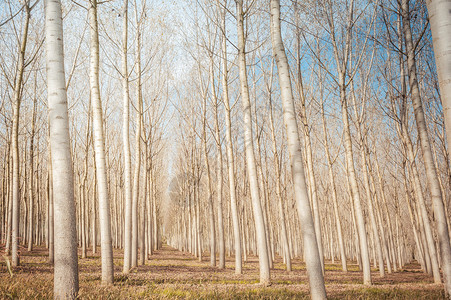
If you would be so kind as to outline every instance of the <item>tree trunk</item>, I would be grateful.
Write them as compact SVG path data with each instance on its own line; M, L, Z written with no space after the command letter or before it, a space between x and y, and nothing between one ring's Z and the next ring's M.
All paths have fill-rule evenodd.
M13 115L12 144L13 171L12 182L12 229L11 246L12 244L11 258L13 267L19 266L20 259L19 246L19 242L20 196L19 194L20 190L20 185L19 181L20 177L19 166L20 163L19 158L19 147L18 143L20 107L22 94L22 85L25 66L25 53L26 49L30 16L30 8L27 0L24 5L25 13L25 17L23 29L17 66L15 77L14 88Z
M52 165L53 173L58 175L52 178L54 195L55 223L59 225L54 228L55 241L54 286L54 299L76 299L78 292L78 266L76 225L73 172L72 165L66 88L64 66L62 13L60 1L56 0L45 0L47 69L48 99Z
M375 206L375 211L379 228L381 235L381 239L383 250L383 254L385 258L387 267L387 271L390 275L392 273L391 262L391 260L389 256L389 252L387 242L386 234L380 207L378 196L376 191L376 187L375 182L373 168L372 170L370 158L368 156L367 167L368 165L370 183L373 191Z
M451 32L451 18L450 14L451 4L448 0L427 0L426 2L428 10L429 19L432 36L434 52L439 82L441 102L443 106L444 119L445 123L448 145L451 145L451 71L450 67L451 55L451 38L449 32Z
M36 118L37 100L35 97L33 100L33 105L31 129L29 160L29 168L30 172L29 185L29 198L28 227L28 251L32 251L34 241L33 236L34 222L33 218L34 212L34 171L34 146L35 128Z
M324 136L324 146L327 159L328 163L328 173L332 191L332 198L334 210L334 215L336 226L338 238L340 253L341 260L342 264L342 270L347 273L347 259L345 250L344 246L342 228L339 214L338 205L336 186L335 179L333 172L333 163L330 154L326 122L324 108L324 103L321 103L321 112L323 128Z
M340 83L340 94L342 110L342 117L345 134L345 143L346 165L349 181L351 196L353 199L354 210L358 232L361 259L362 263L364 282L367 285L371 285L370 261L368 247L363 210L361 203L356 175L353 159L352 141L349 121L348 112L348 107L346 93L346 86L344 82L345 73L340 73L339 79Z
M130 104L129 101L129 84L127 62L127 50L128 28L128 0L124 0L123 14L122 59L122 68L121 72L123 88L123 140L124 162L124 176L125 208L124 243L124 250L123 273L128 274L130 270L132 254L132 203L131 168L130 138L129 129Z
M12 202L12 166L11 159L12 143L9 143L8 147L7 160L8 158L7 175L8 173L7 180L7 215L5 219L7 220L6 229L6 234L5 253L6 255L10 255L11 246L11 242L12 220L12 209L13 211Z
M215 112L215 140L217 148L217 162L216 171L217 175L216 180L217 180L217 184L218 226L218 237L219 259L219 269L225 269L225 249L224 230L223 213L222 202L223 178L222 171L223 167L222 160L223 162L222 153L220 133L218 110L219 102L217 98L214 81L214 70L213 57L210 57L211 64L210 67L210 78L214 102Z
M288 62L282 38L280 20L280 0L271 0L270 4L271 8L271 37L273 53L277 64L283 109L284 124L286 128L288 148L290 155L290 161L294 191L299 217L301 224L304 246L304 255L309 279L311 295L312 299L326 299L326 292L321 262L315 230L315 226L312 215L307 193L302 154L297 123Z
M89 9L90 35L90 82L93 118L93 135L95 156L97 187L99 203L99 213L101 245L102 275L102 284L113 284L114 274L111 229L110 206L109 200L105 151L105 142L103 126L103 116L102 105L100 96L99 77L99 45L97 15L97 0L91 0L91 5Z
M317 187L314 168L313 167L313 155L312 151L310 131L307 118L306 101L304 92L304 88L302 80L300 50L300 34L298 29L297 34L296 60L298 81L297 86L301 102L301 120L304 136L304 144L306 160L308 180L309 184L312 208L315 230L322 269L324 274L324 258L321 227L321 219L319 209L317 193Z
M138 93L138 109L136 113L136 122L135 145L135 164L133 184L132 199L132 238L131 261L131 268L136 267L138 262L138 203L139 195L139 187L141 164L141 127L142 105L142 100L139 90ZM138 85L142 84L139 81Z
M382 249L381 243L378 231L378 226L374 210L372 193L370 183L367 160L366 145L366 140L364 136L365 132L367 132L364 122L365 103L366 99L362 99L363 105L362 112L359 116L357 109L356 97L353 93L352 100L352 104L355 108L354 110L356 121L356 127L358 144L360 152L361 160L361 166L363 174L363 180L368 206L368 211L370 219L374 245L376 249L374 249L376 253L377 257L377 262L375 258L375 265L378 266L379 270L380 277L385 277L385 272ZM364 83L363 90L363 97L366 97L366 83ZM372 56L371 61L372 62Z
M264 285L269 285L270 281L270 274L268 250L267 243L262 207L260 200L258 178L255 159L252 126L252 118L247 76L246 63L244 24L245 15L243 9L243 0L235 0L237 9L238 51L238 60L240 81L241 101L242 99L244 118L244 141L245 147L247 168L253 209L259 260L260 272L260 283Z
M49 158L48 162L47 187L47 194L49 206L48 207L48 243L49 253L48 262L53 265L54 263L54 208L53 185L53 172L51 156L51 151L50 134L49 136ZM50 118L49 121L50 123Z
M143 196L140 211L140 224L139 241L139 245L140 255L139 262L140 266L145 264L145 260L147 256L146 253L146 249L149 247L146 247L145 239L146 235L146 209L148 196L147 185L148 187L147 181L148 183L147 161L147 157L144 157L144 175L143 186L144 184Z
M450 240L443 202L436 168L433 159L421 98L417 78L415 51L413 44L410 22L409 0L402 0L402 12L403 30L405 41L407 56L407 63L412 102L414 108L414 112L420 144L422 151L424 163L426 171L426 175L432 199L434 214L436 220L438 237L440 245L444 280L445 291L449 297L451 293L451 251ZM444 102L445 121L448 120L448 109L446 109L446 102ZM444 39L448 36L445 34Z
M225 34L225 26L226 28L225 19L225 9L222 13L222 28L223 33L222 42L222 81L223 99L225 110L226 132L226 147L227 153L228 175L229 187L230 203L230 207L232 219L235 254L235 274L242 274L242 250L240 228L237 206L235 176L234 157L232 139L231 109L229 104L228 83L227 49L227 40Z
M216 265L216 239L215 229L214 206L213 198L212 194L211 177L207 146L206 125L207 112L206 111L207 107L206 102L206 90L203 94L204 101L203 106L204 113L203 118L203 134L202 138L203 146L203 150L205 163L207 182L207 194L209 214L210 224L210 264L212 267Z
M451 32L451 18L450 14L451 8L451 2L446 0L426 0L427 5L431 30L432 34L434 51L441 95L441 101L443 108L444 117L448 146L451 145L451 69L450 65L451 59L451 37L449 33ZM445 221L443 217L444 212L440 210L443 205L434 200L434 211L437 216L437 224L440 243L440 248L442 253L444 277L446 289L449 297L451 293L451 252L448 231L448 239L445 235L447 230Z
M271 90L269 90L269 106L270 110L269 113L271 134L273 151L274 161L274 165L276 173L276 192L278 200L278 205L281 227L281 236L282 242L283 256L285 260L286 267L288 272L291 272L292 268L291 261L291 256L286 225L285 214L282 193L281 173L280 168L279 155L277 149L277 143L275 133L273 116L272 107L272 99ZM272 81L270 85L271 87Z
M135 147L136 151L134 179L133 185L132 200L132 257L131 268L136 267L138 263L138 229L139 217L138 212L139 202L138 204L139 196L139 190L141 163L141 116L142 108L141 101L142 100L138 99L138 109L136 117L137 126L135 140Z

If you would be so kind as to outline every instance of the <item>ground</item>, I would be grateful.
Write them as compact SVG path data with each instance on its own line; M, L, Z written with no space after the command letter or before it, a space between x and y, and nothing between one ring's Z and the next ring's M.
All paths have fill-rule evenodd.
M161 250L155 252L145 265L132 270L129 275L122 275L122 251L115 250L115 286L102 286L100 280L100 259L99 254L88 253L88 259L79 259L80 283L79 299L234 299L309 299L308 283L304 264L298 260L293 260L293 271L289 273L285 271L281 259L277 258L271 274L272 284L268 288L258 284L258 259L252 256L244 264L243 275L234 274L234 263L232 258L227 257L226 270L220 270L209 266L209 257L205 255L202 262L193 256L176 250L165 245ZM341 271L341 264L326 263L326 271L325 276L328 299L444 299L443 285L433 284L432 278L421 271L418 264L412 263L397 273L389 274L384 278L379 278L377 270L372 272L373 284L370 288L362 285L362 274L356 265L350 262L347 274ZM37 247L30 253L22 249L21 266L13 270L13 277L9 274L4 257L0 265L0 299L48 299L53 297L53 267L47 263L47 252L45 248Z

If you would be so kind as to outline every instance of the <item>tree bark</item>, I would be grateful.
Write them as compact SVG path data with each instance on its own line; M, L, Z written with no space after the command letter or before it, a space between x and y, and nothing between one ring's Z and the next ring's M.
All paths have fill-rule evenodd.
M339 214L338 205L336 186L335 179L333 172L333 164L330 153L329 146L326 122L324 108L324 103L321 103L321 112L323 128L324 136L324 145L326 156L328 163L328 173L331 186L332 190L332 199L334 210L334 215L336 226L338 238L340 253L341 260L342 264L342 270L347 273L347 258L344 246L342 228Z
M53 173L58 175L53 177L55 223L59 225L54 228L55 241L54 286L54 299L76 299L78 292L78 266L76 224L73 172L71 154L68 111L64 66L63 37L63 29L61 4L59 0L45 0L45 19L47 67L48 101L50 129L51 155Z
M138 91L138 102L136 116L136 122L135 143L135 164L133 184L132 199L132 238L131 261L131 266L132 268L137 266L138 262L138 208L139 190L141 163L141 127L142 105L142 98L140 91ZM142 83L138 82L138 86Z
M449 33L451 32L451 17L450 15L451 5L450 1L444 0L426 0L432 37L434 52L439 83L441 103L442 103L448 145L451 145L451 37Z
M238 50L238 60L240 81L241 101L242 99L244 118L244 141L245 147L247 168L253 209L257 243L260 271L260 283L266 285L270 285L270 275L269 260L264 220L262 206L260 200L258 178L256 166L252 128L252 122L251 105L250 101L247 77L244 26L244 20L245 14L243 10L243 0L235 0L237 9Z
M379 274L381 278L385 277L385 272L383 256L381 243L378 231L378 226L373 205L373 200L372 193L370 185L369 173L368 169L366 147L366 140L364 135L366 131L366 127L364 121L365 104L366 98L362 99L363 104L362 113L360 116L357 110L356 96L353 93L352 100L352 105L355 107L354 112L356 120L356 127L358 144L361 158L361 166L363 174L363 180L368 206L368 210L371 226L376 255L377 255L377 262L375 259L375 264L379 269ZM363 90L363 97L366 97L366 83L364 83Z
M317 185L315 175L315 171L313 167L313 157L311 141L310 130L307 117L306 102L301 69L300 40L300 33L297 29L296 63L297 79L297 88L300 96L301 112L300 110L302 129L303 127L304 139L304 143L307 172L310 194L311 198L312 210L319 253L323 272L324 274L324 255L322 239L321 222L317 193ZM298 10L297 5L294 10Z
M48 261L50 264L54 264L54 207L53 184L53 172L51 154L51 147L50 134L49 137L49 157L47 169L48 169L47 180L47 194L49 206L48 207L48 242L49 254ZM50 118L49 121L50 124Z
M207 143L206 126L207 118L206 91L203 91L203 133L202 137L204 158L206 171L207 183L207 195L209 215L210 227L210 263L211 267L216 266L216 238L215 229L214 206L211 182L211 176L209 160L208 155Z
M102 275L102 284L112 284L114 277L114 270L112 246L110 207L108 189L107 174L105 154L105 141L103 125L103 113L100 95L99 78L99 44L97 14L97 0L91 0L91 4L89 10L90 34L90 82L93 118L93 134L96 170L97 188L99 203L99 213L101 245Z
M242 274L242 250L240 228L237 205L234 158L232 138L231 110L229 101L228 86L228 77L227 54L227 40L225 34L225 26L226 28L225 19L225 9L222 13L222 29L223 33L222 42L222 81L223 99L225 110L226 132L226 149L227 153L228 175L229 187L230 207L232 219L235 254L235 274Z
M29 186L28 191L29 189L29 199L28 224L28 251L32 251L34 241L33 237L34 233L33 234L34 228L34 217L33 219L34 211L34 172L35 174L34 165L34 146L35 130L36 116L37 104L37 100L35 97L33 100L33 107L32 116L30 144L29 157L29 167L30 171Z
M451 292L451 251L450 240L443 202L437 172L432 155L424 112L423 110L421 97L417 79L417 74L415 56L415 50L413 44L410 22L409 0L402 0L402 12L403 30L405 41L407 56L407 63L411 96L420 144L422 151L428 184L432 199L434 214L436 220L438 237L440 245L444 280L445 292L449 298ZM446 108L446 100L444 107L445 117L445 122L448 118L449 109ZM445 34L444 38L448 37Z
M294 191L299 217L301 224L304 246L304 255L309 279L311 295L312 299L326 299L326 292L320 255L319 253L315 227L308 197L304 171L303 161L295 110L288 62L282 38L280 20L280 0L271 0L270 4L271 14L271 37L273 53L277 64L283 109L283 114L287 135L288 148L290 155L290 161Z
M128 29L128 0L124 0L123 14L122 57L122 68L121 72L123 89L123 140L124 162L124 176L125 210L124 239L124 250L123 273L128 274L130 270L132 254L132 203L131 168L130 138L129 129L130 104L129 101L129 85L127 61L127 51Z
M25 54L28 36L28 30L30 18L30 8L27 0L24 5L25 12L25 16L23 30L21 38L20 49L15 77L14 88L13 113L12 146L13 169L12 184L12 226L11 235L12 233L11 242L12 240L11 258L13 267L19 266L20 261L19 244L19 239L20 199L20 182L19 184L20 175L19 166L20 164L18 139L19 135L19 124L20 108L22 93L23 76L25 68Z
M217 98L214 81L214 69L213 58L211 55L210 60L211 61L210 68L210 78L214 103L215 111L215 140L217 148L217 164L216 168L217 178L216 176L217 184L217 201L218 209L217 207L218 219L218 237L219 259L219 269L225 269L225 250L224 229L222 201L223 195L222 196L223 186L223 173L222 175L223 164L221 140L220 134L218 110L219 102Z
M276 173L276 192L278 200L278 206L280 219L281 229L281 235L283 252L283 256L285 260L286 267L288 272L292 272L291 257L290 248L288 238L284 206L283 202L282 189L281 176L279 156L277 149L277 143L275 133L273 116L271 91L269 89L269 106L270 110L269 113L271 134L273 151L274 161L274 165Z

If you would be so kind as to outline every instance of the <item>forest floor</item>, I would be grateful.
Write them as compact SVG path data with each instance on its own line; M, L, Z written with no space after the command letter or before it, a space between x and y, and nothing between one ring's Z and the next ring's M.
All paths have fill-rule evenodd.
M251 256L243 266L243 275L235 275L233 258L227 257L225 270L221 270L209 266L209 256L204 256L202 263L192 255L165 246L160 250L155 252L145 265L134 269L127 275L122 275L122 251L114 250L115 276L114 286L102 286L100 282L100 255L88 252L88 259L79 259L80 299L242 299L309 299L308 281L304 264L298 260L293 260L293 271L289 273L285 271L280 257L276 260L271 275L272 283L268 288L258 284L258 259ZM372 270L373 286L367 287L362 284L362 275L356 264L349 264L347 273L342 273L340 261L336 264L326 262L325 282L329 299L444 299L443 285L434 284L432 278L422 272L417 264L409 264L402 270L388 275L384 278L380 278L376 270ZM53 295L53 267L47 263L47 249L37 246L32 252L28 253L24 247L21 252L21 266L13 270L13 277L9 275L5 259L1 257L0 270L0 299L50 299Z

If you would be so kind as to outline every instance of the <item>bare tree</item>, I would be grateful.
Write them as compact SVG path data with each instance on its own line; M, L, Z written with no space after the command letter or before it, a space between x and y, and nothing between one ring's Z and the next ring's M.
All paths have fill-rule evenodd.
M113 284L114 270L112 247L110 210L105 153L105 143L103 123L103 118L102 105L100 96L99 77L99 43L98 32L97 9L97 0L90 0L89 14L90 32L90 82L92 103L93 121L93 135L95 155L95 165L99 203L99 214L101 238L102 274L102 284Z
M237 12L238 46L238 59L240 82L241 100L243 105L244 121L244 136L247 168L254 218L259 260L260 272L260 283L266 285L270 284L270 274L269 259L265 226L262 207L260 200L258 177L256 166L252 128L252 118L247 75L244 26L244 19L250 7L244 10L242 0L235 0Z
M123 137L124 165L124 182L125 204L124 246L124 254L123 273L128 274L130 270L132 255L132 200L131 177L131 160L130 145L129 122L129 118L130 114L129 109L130 105L129 94L129 83L127 61L128 19L128 0L124 0L123 9L122 61L122 70L121 70L123 89Z
M222 25L221 29L222 33L222 89L223 95L222 99L224 104L225 111L226 131L226 149L227 153L228 175L229 187L230 207L232 219L235 253L235 274L242 274L242 251L240 227L237 206L235 175L235 169L233 148L232 135L231 110L229 101L228 80L227 48L226 27L226 8L227 2L225 1L221 16L222 18Z
M311 295L312 299L326 299L326 293L320 255L316 235L321 233L315 233L315 227L310 206L305 178L300 141L293 98L288 60L286 55L281 33L280 18L280 1L276 0L271 0L271 38L273 49L273 54L277 64L283 109L283 113L284 121L287 133L287 140L290 157L290 161L295 197L302 230L304 245L304 253L309 279Z
M54 229L55 242L54 255L55 259L54 266L54 299L76 299L78 292L78 260L77 251L76 220L74 194L73 169L72 165L66 88L64 66L63 37L63 31L61 1L56 0L45 0L45 10L47 65L48 102L49 114L52 167L53 174L59 174L53 177L54 220L57 225Z
M12 141L11 147L12 147L13 170L12 183L12 225L11 236L12 246L11 253L13 266L19 266L20 261L19 252L19 229L20 209L19 207L20 203L19 196L20 190L19 178L20 174L19 169L20 162L19 161L19 124L20 108L22 93L22 85L25 66L25 54L28 36L28 30L30 18L30 10L29 1L25 1L24 7L25 11L25 16L23 30L21 38L20 47L14 85L13 116Z
M433 157L427 129L418 82L415 55L415 49L412 36L410 20L409 4L409 0L403 0L401 6L404 39L406 48L407 60L407 65L412 102L414 109L414 113L426 172L429 188L431 194L436 221L441 253L443 264L445 291L449 297L451 294L451 251L450 240L441 191L436 168ZM447 119L448 115L445 116L445 122ZM446 105L444 109L446 115Z

